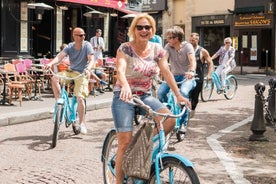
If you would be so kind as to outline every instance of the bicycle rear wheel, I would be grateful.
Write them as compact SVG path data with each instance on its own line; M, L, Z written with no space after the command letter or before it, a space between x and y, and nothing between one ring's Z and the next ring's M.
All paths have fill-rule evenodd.
M229 100L233 99L234 95L235 96L237 88L238 88L238 84L236 78L233 76L229 76L228 78L227 76L225 90L224 94L225 98Z
M109 133L107 140L106 140L104 145L102 158L103 166L103 172L104 184L111 184L116 183L115 168L115 163L116 155L118 147L118 143L116 134L115 130Z
M212 80L208 80L204 79L202 86L201 95L201 100L204 102L210 101L209 100L211 97L213 90L214 86L214 82L213 84Z
M192 167L187 167L183 162L178 159L170 157L162 159L163 166L164 167L160 168L160 175L161 183L172 184L198 184L200 183L198 177L196 173ZM150 184L154 184L156 183L156 179L155 172L153 169L152 174L148 183Z
M55 148L57 143L58 138L58 134L60 126L62 119L62 107L63 109L62 105L57 105L55 110L54 117L54 128L52 140L52 148Z

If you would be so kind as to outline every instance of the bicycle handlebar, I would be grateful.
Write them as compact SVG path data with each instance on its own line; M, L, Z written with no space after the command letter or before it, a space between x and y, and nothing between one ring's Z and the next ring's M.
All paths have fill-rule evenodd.
M159 116L169 118L175 118L182 117L184 114L187 108L185 104L181 104L182 107L183 105L182 109L181 113L180 113L176 115L169 113L160 113L153 110L140 99L137 95L133 95L132 99L131 99L130 103L136 106L138 106L144 109L149 115L154 116Z
M66 76L60 75L53 72L52 69L48 68L50 69L45 70L48 71L50 71L51 74L58 77L59 78L66 80L73 80L77 79L81 77L84 77L85 75L86 74L82 73L76 76L71 78Z

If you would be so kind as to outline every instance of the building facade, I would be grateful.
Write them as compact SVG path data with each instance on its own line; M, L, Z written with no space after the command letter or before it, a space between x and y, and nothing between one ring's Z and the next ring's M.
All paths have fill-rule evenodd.
M233 15L233 37L237 39L238 43L239 59L239 64L242 66L255 66L261 69L265 68L269 70L274 73L276 69L275 66L275 5L275 0L265 0L261 1L257 0L236 0L234 9L230 11Z
M138 1L102 0L93 1L89 0L42 0L38 3L44 3L43 6L35 7L30 7L30 2L26 0L19 1L17 0L2 0L1 5L0 22L1 26L0 31L1 38L0 53L0 58L16 58L19 56L26 58L31 58L54 57L59 51L59 46L63 43L67 43L72 41L71 35L74 27L82 27L86 33L86 41L95 35L95 32L98 28L103 30L103 36L106 43L105 55L115 56L117 49L121 43L128 40L127 33L131 18L124 18L124 15L136 13L139 11L147 12L153 16L157 23L157 34L162 35L163 28L162 21L162 13L165 9L167 5L167 0L153 1L147 1L142 4ZM45 5L52 7L50 8L43 7Z

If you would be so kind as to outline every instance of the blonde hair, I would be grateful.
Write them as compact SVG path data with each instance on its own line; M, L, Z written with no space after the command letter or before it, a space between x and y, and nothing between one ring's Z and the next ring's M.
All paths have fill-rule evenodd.
M224 39L224 43L229 42L231 43L229 44L232 44L232 40L231 37L227 37Z
M151 27L152 25L152 32L150 37L152 38L155 34L156 30L156 23L153 17L150 15L146 13L142 13L140 14L139 14L133 19L128 31L128 35L129 37L134 39L134 40L136 39L135 32L136 27L137 23L139 20L144 18L148 20L150 24Z

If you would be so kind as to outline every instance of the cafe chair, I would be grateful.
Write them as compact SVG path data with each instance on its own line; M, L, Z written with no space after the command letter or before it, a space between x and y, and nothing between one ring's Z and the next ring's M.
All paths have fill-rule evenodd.
M16 71L15 65L11 63L8 63L4 65L4 69L7 73L6 74L6 84L8 89L9 101L9 105L10 103L11 105L13 97L15 99L19 98L18 99L21 107L22 105L22 92L25 88L25 84L20 81L20 77L18 75Z
M23 62L26 66L27 69L30 69L32 67L33 61L30 59L24 59Z
M15 65L18 63L20 63L24 60L17 59L13 59L15 60L12 60L12 64Z
M38 87L39 95L41 94L40 89L40 82L38 81L35 81L30 75L27 70L27 66L23 63L20 63L16 64L16 70L19 75L20 79L21 82L24 83L25 87L25 93L26 95L24 96L28 95L28 99L30 99L32 94L33 85L35 85L35 82L37 82Z
M52 75L49 71L48 73L44 73L40 75L41 82L43 90L44 89L46 89L45 84L46 82L47 84L47 89L51 89L51 79ZM52 60L53 59L43 58L40 60L40 64L45 65L51 62ZM54 68L51 69L54 70Z

